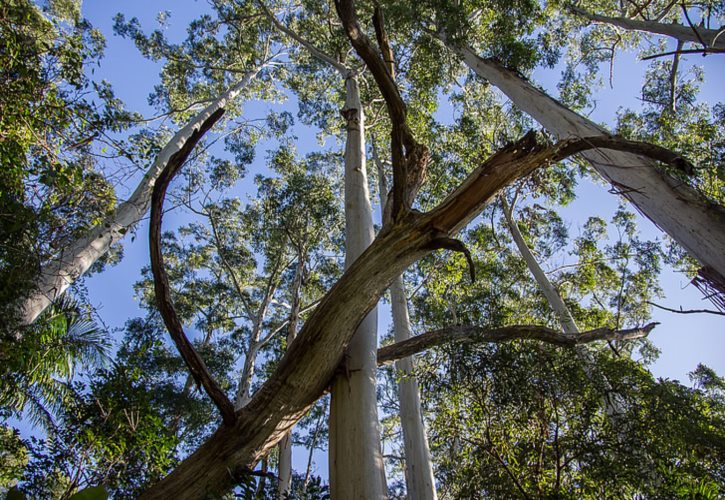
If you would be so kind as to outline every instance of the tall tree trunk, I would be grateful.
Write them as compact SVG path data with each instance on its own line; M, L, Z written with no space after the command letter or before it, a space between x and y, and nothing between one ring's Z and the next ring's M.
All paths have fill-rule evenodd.
M632 202L640 212L667 233L700 262L716 271L718 282L725 284L725 209L708 202L692 188L662 171L654 162L640 155L619 151L594 149L581 153L601 176L610 182L616 191ZM486 79L498 88L518 107L540 123L548 130L562 139L569 137L585 137L609 133L606 130L569 109L518 75L497 63L477 56L470 46L459 48L449 45L451 49L459 53L466 64L479 76ZM440 38L445 42L445 35Z
M59 256L42 267L35 283L35 290L21 305L23 313L22 320L24 325L29 325L78 278L82 275L138 222L142 219L149 209L153 187L159 175L164 169L171 158L183 148L190 140L199 140L196 134L217 113L225 108L251 81L258 74L259 68L245 74L241 80L205 108L176 133L160 152L153 163L140 182L129 199L119 205L112 215L61 250Z
M251 388L255 371L256 357L268 338L261 339L261 335L263 327L263 323L277 286L275 282L277 278L277 273L279 269L276 266L270 273L262 302L253 321L253 326L248 348L235 400L235 409L243 408L251 398Z
M291 291L292 295L292 300L287 329L287 347L291 344L296 336L297 328L300 312L300 298L306 255L304 249L298 251L297 263ZM278 496L281 500L285 498L291 493L292 475L292 429L290 429L280 442L279 446L278 483Z
M406 357L396 362L396 369L401 373L402 379L398 383L401 426L403 431L406 471L407 498L411 500L437 498L431 458L422 415L419 386L417 379L413 375L414 366L412 357ZM402 274L394 280L390 289L395 341L400 342L411 337L408 307Z
M538 263L536 259L525 242L516 222L513 218L512 209L506 200L505 196L501 196L501 201L503 206L503 210L510 232L519 251L542 292L547 300L550 306L554 311L564 332L571 335L577 335L579 330L573 317L569 309L564 302L559 293L550 281Z
M331 391L329 455L331 497L335 499L381 499L387 496L384 466L381 452L376 390L377 309L373 308L359 324L346 351L345 371L334 378ZM367 179L365 155L364 117L355 75L349 75L346 79L346 102L342 112L347 122L347 135L345 155L346 270L369 247L374 238L374 231Z
M512 236L517 247L544 296L557 317L564 333L573 337L579 336L580 332L572 315L559 293L544 272L523 238L513 217L513 207L510 207L504 196L500 196L505 217ZM587 377L593 380L600 377L604 393L604 405L606 414L611 418L613 423L623 432L625 422L621 418L625 411L620 397L614 391L607 378L598 373L595 359L587 347L582 345L575 345L575 351L577 356L582 363L582 367Z
M409 356L396 361L396 369L402 377L398 384L401 426L403 433L406 473L407 498L411 500L436 500L437 496L429 447L422 414L419 385L417 379L413 374L413 358ZM399 275L393 282L390 288L394 334L395 342L406 341L412 336L409 317L409 313L403 275ZM388 191L384 168L373 143L373 151L378 172L381 213L385 213Z

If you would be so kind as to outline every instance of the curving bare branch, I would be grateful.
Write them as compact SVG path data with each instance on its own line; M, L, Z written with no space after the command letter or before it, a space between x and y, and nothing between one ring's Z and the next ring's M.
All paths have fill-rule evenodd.
M577 335L570 335L544 326L528 325L520 325L489 329L478 326L453 326L422 334L400 342L378 349L378 365L384 365L399 359L413 355L434 347L456 342L477 343L492 342L499 343L517 340L535 340L560 346L569 347L597 341L617 341L632 340L647 337L658 323L650 323L642 327L622 330L616 330L605 328L601 328L584 332Z
M196 130L181 149L171 157L154 185L151 203L150 229L149 233L151 265L157 306L168 330L177 348L195 381L201 385L220 411L225 425L230 426L234 424L236 419L233 405L210 374L204 362L185 334L180 320L176 314L171 296L169 281L165 270L161 244L161 227L163 212L163 204L168 186L201 138L224 114L224 109L218 109Z

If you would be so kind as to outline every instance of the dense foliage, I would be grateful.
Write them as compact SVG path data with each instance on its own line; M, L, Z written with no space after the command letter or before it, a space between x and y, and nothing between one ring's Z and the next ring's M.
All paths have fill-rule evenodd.
M193 453L216 429L222 418L170 341L157 308L152 271L140 268L134 289L142 312L117 329L107 328L80 280L32 325L20 325L21 307L45 265L62 255L67 243L110 221L130 183L139 181L173 133L251 70L256 76L225 109L224 118L198 144L166 201L176 217L163 228L162 245L176 312L208 370L238 408L270 377L311 312L341 276L344 263L343 174L345 77L356 75L365 116L371 195L379 227L385 209L376 201L390 175L389 114L372 74L352 51L332 4L304 0L294 7L277 1L211 0L178 41L166 35L171 12L158 14L159 29L148 32L141 20L115 15L114 32L162 69L149 101L158 115L150 119L126 111L109 84L92 74L103 57L104 36L83 18L79 1L7 0L0 7L0 312L0 492L36 498L71 498L80 492L133 499ZM418 355L413 376L387 366L379 371L378 396L390 496L404 498L406 473L397 384L407 376L419 379L438 493L443 498L718 498L725 494L725 381L703 364L693 370L690 384L655 378L649 370L658 350L649 339L563 347L530 340L490 343L475 339L436 347ZM431 147L431 163L414 208L424 211L436 205L486 159L536 126L527 115L501 97L492 84L469 73L451 48L469 46L527 81L538 67L562 69L559 99L572 110L585 112L595 105L600 80L617 80L602 71L622 48L657 58L635 63L647 67L638 108L618 110L616 133L669 148L692 160L694 171L666 167L672 178L695 189L713 207L725 202L725 107L698 97L705 70L696 66L683 70L680 54L658 57L668 46L650 33L586 21L586 13L661 22L697 18L701 29L718 29L725 9L721 1L676 5L656 0L634 10L612 2L470 1L423 0L416 2L381 2L395 60L395 75L415 138ZM418 261L403 275L414 334L463 324L491 328L513 325L541 325L561 330L561 319L544 288L551 285L580 330L640 328L652 318L651 302L665 294L658 280L664 265L693 274L694 263L675 242L644 237L623 197L611 214L597 208L573 222L568 208L597 175L578 157L542 169L508 187L459 236L471 254L438 251ZM327 448L328 397L324 395L297 424L291 437L296 450L304 449L305 469L294 468L290 498L330 498L322 454ZM278 453L275 447L254 470L235 477L237 496L268 499L277 495ZM357 15L367 23L379 3L360 1ZM123 257L118 244L92 270ZM535 275L536 266L546 268L546 283ZM381 345L390 341L380 324Z

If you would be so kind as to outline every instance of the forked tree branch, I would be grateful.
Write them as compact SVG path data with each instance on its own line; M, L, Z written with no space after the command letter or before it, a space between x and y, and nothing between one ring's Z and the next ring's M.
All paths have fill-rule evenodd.
M422 334L400 342L378 349L377 356L378 365L388 364L396 360L422 352L430 348L455 342L477 343L492 342L499 343L522 339L535 340L566 347L571 347L596 341L617 341L632 340L646 337L658 323L650 323L642 327L623 330L615 330L603 328L583 332L578 335L569 335L547 327L531 325L520 325L489 329L478 326L454 326Z
M181 463L172 473L145 493L142 498L201 498L233 486L234 471L251 469L288 431L324 392L343 361L343 355L361 319L372 310L394 279L413 263L431 252L434 240L442 236L451 237L498 195L501 189L538 168L580 152L597 147L631 151L654 156L659 160L678 163L678 155L647 145L609 136L566 139L554 145L538 143L534 132L482 162L454 192L432 211L425 213L409 211L386 227L359 258L355 260L323 298L306 322L271 376L238 414L233 426L223 425L201 446ZM607 338L605 333L595 331L584 333L581 339Z
M182 324L175 311L171 295L168 276L165 270L161 244L161 227L163 212L163 205L167 189L171 181L179 171L200 139L224 114L224 109L219 109L209 117L189 139L179 151L173 155L155 183L152 196L150 222L150 249L151 267L154 280L154 287L157 306L171 337L195 381L202 386L221 413L225 425L230 426L234 424L236 419L233 405L210 374L204 362L185 334Z
M336 0L335 4L340 18L353 47L370 70L386 102L392 126L391 135L391 156L393 168L393 182L392 219L396 220L409 211L418 190L425 180L427 165L430 160L430 154L427 147L417 142L407 122L407 110L389 66L392 61L387 62L381 58L381 54L360 27L353 0ZM382 22L382 12L379 7L376 11L376 29L385 53L391 49ZM392 58L389 52L388 59Z

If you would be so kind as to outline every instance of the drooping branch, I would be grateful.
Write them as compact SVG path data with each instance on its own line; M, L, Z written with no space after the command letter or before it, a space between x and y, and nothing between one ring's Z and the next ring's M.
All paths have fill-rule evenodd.
M667 36L685 42L689 42L701 44L706 48L725 49L725 38L718 36L722 31L692 26L692 27L679 24L674 24L662 23L654 21L644 21L621 17L610 17L591 13L580 8L576 7L570 7L571 11L576 14L595 22L603 23L618 27L627 30L645 32Z
M500 343L523 339L528 340L535 340L560 346L571 347L596 341L619 341L632 340L647 337L658 323L650 323L642 327L622 330L603 328L583 332L578 335L570 335L544 326L528 325L520 325L489 329L478 326L453 326L418 335L407 340L383 347L378 350L378 364L383 365L424 351L430 348L455 342L478 343L491 342Z
M335 4L340 18L353 47L370 70L385 100L392 125L391 136L391 154L393 169L393 182L392 219L396 220L405 213L409 211L416 194L425 179L427 166L430 159L428 148L416 141L407 122L407 110L388 65L374 45L361 28L358 21L353 0L336 0ZM380 10L376 23L380 38L385 50L389 50L389 43L382 24L382 15Z
M476 281L475 265L471 253L462 241L457 239L441 235L433 238L429 246L429 248L436 250L440 249L444 249L456 252L463 253L469 268L470 278L472 283Z
M471 219L464 214L477 214L481 203L484 203L481 191L493 181L492 177L504 172L510 174L511 168L530 172L534 165L539 166L552 164L584 151L602 149L635 153L657 160L687 172L694 168L689 162L674 152L652 144L627 140L620 137L606 135L567 139L550 146L546 146L538 141L535 132L530 131L521 140L500 150L485 163L492 168L477 169L431 213L434 214L434 227L444 232L454 233Z
M218 385L209 372L204 362L185 334L181 322L174 309L168 277L164 267L164 262L161 247L161 227L163 212L163 204L168 186L188 157L198 141L224 114L224 109L219 109L211 115L189 139L180 150L171 157L154 186L151 202L150 237L150 245L151 267L154 279L154 287L157 305L166 326L177 348L195 381L202 386L221 413L225 425L232 426L236 419L232 403Z

